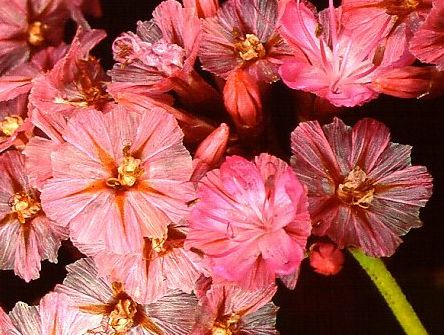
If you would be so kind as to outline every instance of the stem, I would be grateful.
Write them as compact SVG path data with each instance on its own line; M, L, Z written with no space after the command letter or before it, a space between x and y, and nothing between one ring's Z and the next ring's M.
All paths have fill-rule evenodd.
M379 258L375 258L367 256L361 251L357 249L349 249L349 251L367 273L374 283L397 319L404 331L408 335L426 335L428 334L412 307L398 285L396 281Z

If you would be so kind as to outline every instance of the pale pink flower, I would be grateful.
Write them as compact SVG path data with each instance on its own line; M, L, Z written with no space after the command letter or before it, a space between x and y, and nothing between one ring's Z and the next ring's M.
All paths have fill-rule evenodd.
M186 293L192 293L196 282L202 272L200 268L200 257L194 253L183 248L188 227L184 223L181 225L172 225L168 226L168 230L163 238L144 238L143 251L136 253L132 253L124 255L119 255L108 252L99 252L94 257L100 276L106 276L113 281L118 281L124 284L126 292L133 297L136 302L143 303L151 303L166 295L169 291L177 289Z
M96 327L89 329L86 334L99 334L114 335L121 334L144 335L152 334L181 335L189 333L194 322L197 305L197 300L195 296L177 291L170 291L162 298L150 304L138 304L126 290L122 283L109 281L98 277L97 269L91 259L81 259L75 263L67 266L68 274L62 285L57 285L55 290L69 296L74 307L78 308L80 312L91 324L95 323Z
M423 62L437 65L439 70L444 71L444 2L440 0L435 0L433 3L433 7L424 23L410 41L410 50L414 56Z
M284 37L295 49L294 58L285 62L280 68L280 73L284 82L291 88L313 93L327 100L334 105L350 107L363 104L377 97L379 93L373 90L370 85L379 72L394 66L400 67L411 63L411 58L404 56L404 48L399 48L401 36L387 39L394 25L394 21L389 21L379 17L373 24L374 29L360 30L349 26L342 16L342 8L335 9L331 0L329 8L316 14L313 9L299 1L289 1L284 9L281 21L282 26L280 30Z
M34 127L28 117L27 100L26 95L21 95L11 100L0 102L0 153L14 145L17 149L22 149L31 135Z
M201 181L198 191L200 201L194 207L190 218L191 227L185 246L200 251L206 256L207 263L215 280L233 282L250 289L266 286L274 282L276 277L295 277L304 256L304 248L311 229L305 189L289 166L281 160L267 154L261 154L252 163L239 156L228 157L218 170L210 171ZM292 281L288 286L294 286L296 282Z
M67 232L55 223L47 218L41 207L38 191L31 188L24 172L24 158L18 151L7 151L0 156L0 239L2 243L0 247L0 269L13 269L15 273L28 282L39 277L40 262L45 259L57 263L57 252L63 239L67 239Z
M197 321L190 335L217 335L238 334L261 335L274 335L279 334L275 328L277 308L271 301L272 298L276 291L276 285L270 285L256 290L248 291L233 285L223 285L213 284L201 300L201 305L198 315Z
M432 178L424 166L411 166L410 156L411 150L410 146L390 142L389 130L380 122L370 119L363 119L352 128L347 126L339 119L335 118L333 123L321 127L317 121L301 123L291 135L293 158L292 164L299 178L308 187L309 209L313 224L313 233L320 236L327 235L341 248L348 247L357 247L362 249L366 254L379 257L392 255L402 241L399 236L406 234L412 228L422 226L419 216L419 209L424 206L431 195L432 187Z
M46 46L55 46L62 42L65 23L69 17L69 12L65 4L65 0L37 0L33 1L23 0L12 1L4 0L0 0L0 6L1 10L0 15L0 73L4 73L7 70L17 65L25 63L33 53Z
M60 134L66 126L66 122L76 111L86 109L95 109L102 110L112 99L106 92L105 83L108 79L98 60L89 54L90 50L106 36L105 32L101 30L86 30L79 28L67 53L50 71L34 80L29 99L32 106L31 117L34 124L46 133L49 137L61 139Z
M251 0L229 0L220 7L216 17L205 19L203 25L202 40L199 55L203 68L225 79L234 71L243 68L257 81L273 82L279 79L278 68L284 59L292 54L291 49L283 40L276 29L278 14L278 0L265 1Z
M183 134L172 116L159 108L147 111L142 115L118 106L106 114L93 110L79 111L68 122L62 138L67 141L51 154L53 177L43 186L42 195L43 207L50 217L70 228L70 236L74 243L82 243L92 246L103 240L106 250L120 254L142 251L143 245L143 237L163 238L170 223L179 223L189 212L187 203L195 199L194 187L189 181L192 171L191 156L182 143Z

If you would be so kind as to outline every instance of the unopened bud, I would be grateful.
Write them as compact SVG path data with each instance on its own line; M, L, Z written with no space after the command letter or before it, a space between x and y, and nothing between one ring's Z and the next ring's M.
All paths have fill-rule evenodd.
M310 249L310 253L309 258L311 267L318 273L326 276L335 275L340 272L343 266L344 260L344 255L342 250L338 249L337 246L331 243L319 242L312 245Z
M185 9L186 8L190 8L195 9L197 14L199 18L209 18L215 16L219 7L219 1L217 0L185 0L183 1Z

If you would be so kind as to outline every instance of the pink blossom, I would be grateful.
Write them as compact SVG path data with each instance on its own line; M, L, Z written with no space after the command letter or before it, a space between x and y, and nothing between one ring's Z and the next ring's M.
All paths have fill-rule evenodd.
M32 134L33 126L28 117L27 119L27 99L25 95L21 95L13 99L5 102L0 102L0 153L14 145L17 149L22 149Z
M276 291L276 286L271 285L258 289L250 291L246 291L239 287L231 285L215 285L213 284L201 301L201 306L196 323L190 335L231 334L272 335L279 334L275 328L277 307L270 301Z
M278 33L276 29L278 14L278 2L274 0L267 1L249 0L229 0L220 7L217 17L204 19L201 47L199 55L203 68L225 79L234 71L240 68L245 68L256 81L274 82L279 79L278 68L284 59L292 54L291 50Z
M439 70L444 71L444 1L436 0L433 3L433 7L424 23L410 41L410 52L423 62L437 65Z
M198 191L200 201L194 207L190 218L191 230L187 237L186 247L203 251L214 280L233 282L250 289L266 286L274 282L276 277L294 276L297 272L304 253L305 244L311 229L305 190L289 166L278 158L262 153L252 163L239 156L228 157L218 170L210 171L201 181Z
M39 277L40 262L46 258L53 263L57 262L57 252L63 239L67 239L67 232L55 223L47 218L41 207L38 191L31 188L24 172L24 158L18 151L8 151L0 155L0 240L3 241L0 247L0 269L13 269L15 273L28 282Z
M424 166L411 166L410 158L411 146L390 142L389 130L380 122L370 119L363 119L352 128L347 126L339 119L335 118L333 123L321 127L317 121L301 123L292 134L293 166L298 176L308 187L309 209L313 224L313 234L322 236L327 235L341 248L348 247L357 247L362 249L366 254L379 257L392 255L401 241L400 236L405 234L412 228L422 226L419 217L419 208L424 206L431 195L432 187L432 178Z
M103 241L107 250L120 254L124 254L141 251L143 247L143 237L156 238L163 238L170 222L179 223L189 211L187 203L195 199L194 188L189 180L192 170L191 156L182 144L183 134L172 116L159 108L147 111L142 115L118 106L106 114L93 110L78 111L68 122L62 138L67 142L62 144L51 154L53 177L44 186L42 192L43 207L50 217L69 227L71 238L74 243L82 243L91 246Z
M120 255L102 251L96 254L94 258L101 276L106 276L113 281L118 281L124 284L126 292L132 296L134 300L140 303L151 303L166 295L169 291L177 289L181 291L189 294L193 291L195 284L201 273L200 264L200 257L192 252L183 248L188 227L184 224L179 225L170 225L165 235L162 239L154 238L144 238L143 252Z
M111 99L106 92L105 85L107 78L105 73L97 59L89 55L90 50L101 40L105 37L105 32L100 30L85 30L78 28L77 33L66 55L44 76L40 76L34 80L33 85L29 99L32 106L32 122L50 137L61 140L60 134L66 125L66 120L79 110L86 109L97 109L102 110Z
M166 295L154 303L148 304L140 304L134 301L131 295L129 295L122 283L109 281L98 277L97 269L91 259L81 259L75 263L67 266L68 274L62 285L57 285L55 290L69 296L74 307L78 308L82 316L86 318L90 324L95 324L96 326L88 330L87 334L104 334L109 335L126 334L139 335L156 334L181 335L189 333L194 322L197 305L197 300L194 296L177 291L168 291Z
M322 11L317 15L311 8L299 1L289 1L284 9L281 21L282 26L281 32L295 50L294 58L285 62L280 68L280 74L285 83L291 88L313 93L330 101L333 105L350 107L363 104L377 97L378 93L373 90L370 85L379 72L387 68L395 66L399 67L411 64L411 59L404 57L405 49L399 48L401 36L396 35L396 38L388 38L389 34L393 30L394 21L387 20L383 17L372 23L373 29L353 29L343 17L341 8L335 10L331 0L329 9Z
M46 46L56 46L62 41L64 30L64 25L69 16L68 10L65 4L65 0L39 0L35 1L21 0L14 1L0 0L0 6L1 10L0 17L0 33L1 37L0 42L0 73L4 73L7 70L17 65L24 63L29 59L31 54Z

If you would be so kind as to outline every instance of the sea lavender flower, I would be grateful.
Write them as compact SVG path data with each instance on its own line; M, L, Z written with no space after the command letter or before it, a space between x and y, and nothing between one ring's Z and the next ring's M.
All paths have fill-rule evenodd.
M334 105L350 107L363 104L377 97L379 93L373 90L370 85L379 72L394 66L400 67L411 63L411 59L403 57L405 51L399 47L398 39L387 39L393 27L394 22L377 17L384 22L374 22L375 29L368 29L364 34L362 30L349 28L347 21L343 20L341 8L335 9L331 0L329 8L321 12L317 15L312 8L299 1L288 1L284 9L281 21L281 32L289 43L294 47L294 58L285 62L280 68L280 73L284 82L291 88L313 93L327 100Z
M233 285L227 285L213 284L201 299L197 321L190 335L234 335L238 334L261 335L274 335L279 333L275 328L277 307L270 301L277 290L274 284L256 290L248 291Z
M191 228L184 246L202 252L206 257L206 263L212 274L213 279L224 282L234 282L245 288L252 289L266 286L274 282L276 277L295 278L304 255L304 250L307 238L310 234L311 226L307 208L305 189L288 165L278 158L262 153L253 163L239 156L228 157L218 170L211 171L202 179L198 189L199 199L190 216ZM287 285L294 288L295 280Z
M437 65L437 67L440 71L444 71L444 19L443 21L444 13L444 1L436 0L433 3L433 7L424 23L415 34L410 42L410 50L414 56L423 62Z
M131 295L136 302L144 304L153 302L166 295L169 291L177 289L190 294L195 289L195 284L201 273L199 256L183 247L188 227L184 220L180 225L169 225L163 238L144 238L142 252L119 255L104 251L96 253L93 258L96 263L100 276L110 278L114 281L122 282L127 293Z
M36 1L20 0L16 1L0 0L0 6L1 10L0 15L0 73L4 73L7 70L17 65L25 63L30 57L35 52L46 46L55 46L62 42L64 30L64 25L69 17L69 12L64 0L44 0Z
M301 123L294 131L291 136L293 157L292 164L299 178L308 187L309 209L313 224L313 234L322 236L326 235L340 247L359 247L369 256L391 256L402 241L399 236L406 234L409 230L422 225L418 216L420 207L424 207L431 194L432 188L432 178L424 166L411 166L410 156L411 150L410 146L390 142L389 130L380 122L370 119L362 119L353 128L346 126L340 119L335 118L333 123L321 127L317 121Z
M38 191L30 187L24 171L24 157L17 151L10 150L0 155L0 185L2 185L0 192L0 239L2 243L0 247L0 269L13 269L15 273L28 282L39 277L40 262L45 259L57 263L57 252L61 244L61 240L67 238L67 231L52 221L48 219L42 209Z
M50 217L70 228L70 236L74 243L83 243L92 247L103 240L106 250L120 254L143 251L143 237L163 239L170 222L179 223L189 211L187 203L195 199L194 187L189 181L192 171L191 156L182 144L183 134L172 116L160 109L147 110L143 115L118 106L105 114L95 110L78 111L68 122L62 138L67 141L51 154L53 177L44 186L42 190L43 207Z
M78 308L80 312L91 324L95 323L96 327L89 329L86 334L126 335L124 334L141 335L153 334L178 335L188 334L194 322L197 305L197 300L195 296L177 291L170 291L162 298L152 304L140 304L134 301L131 295L126 292L124 285L118 282L111 282L104 278L99 278L97 269L91 259L82 259L72 264L67 266L68 274L62 285L56 285L56 291L68 295L72 302L72 306Z

